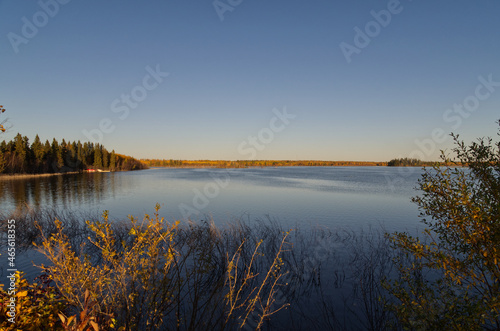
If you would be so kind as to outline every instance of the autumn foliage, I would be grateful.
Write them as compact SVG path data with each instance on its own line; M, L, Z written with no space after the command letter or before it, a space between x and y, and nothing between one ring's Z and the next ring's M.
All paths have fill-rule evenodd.
M419 182L419 189L424 193L413 200L419 207L426 228L421 239L405 233L396 233L391 236L394 247L402 253L396 261L400 278L386 284L388 289L396 300L388 306L395 312L404 328L421 330L454 329L472 330L481 329L500 329L500 142L493 143L492 139L480 139L469 146L460 141L458 136L453 135L456 144L454 161L459 164L467 164L468 168L456 167L436 167L426 170ZM447 156L443 156L443 161L450 161Z
M276 240L260 239L246 237L242 228L217 229L214 225L200 226L193 224L181 227L178 222L170 223L159 216L159 204L153 216L147 215L141 220L131 217L128 222L110 222L106 211L101 221L86 222L87 237L78 237L79 246L66 234L62 222L56 221L49 234L46 227L38 226L41 236L36 245L51 263L40 267L47 272L52 286L46 287L42 293L37 284L28 284L21 274L17 276L17 315L15 324L0 318L0 329L51 330L229 330L246 328L261 329L263 322L288 304L274 300L278 290L285 286L282 255L289 245L286 241L288 233L276 233ZM10 294L0 288L0 307L4 318Z
M151 167L169 167L192 168L236 168L259 167L269 167L292 166L384 166L388 164L385 162L353 161L328 161L306 160L238 160L234 161L226 160L177 160L171 159L167 160L163 159L141 159L141 161Z

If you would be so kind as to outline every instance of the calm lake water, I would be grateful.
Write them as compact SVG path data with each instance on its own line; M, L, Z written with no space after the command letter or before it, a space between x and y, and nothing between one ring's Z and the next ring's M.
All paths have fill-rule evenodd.
M418 223L418 209L409 199L419 193L414 189L421 174L420 168L365 167L277 167L272 168L222 169L182 169L164 168L130 172L106 173L90 173L0 181L0 210L8 211L28 205L32 207L51 207L98 212L109 210L112 219L126 218L129 214L140 218L146 213L152 213L157 202L162 206L161 215L170 220L198 220L212 218L216 224L223 225L238 219L250 220L272 218L287 227L315 225L331 227L349 227L353 228L383 224L388 231L414 228Z
M211 218L219 226L241 219L248 222L271 219L280 223L284 230L297 227L303 228L314 227L359 231L371 226L380 229L381 224L387 232L404 231L414 232L419 227L418 208L409 199L419 193L415 188L422 172L419 168L367 167L279 167L274 168L222 169L151 169L142 171L111 173L90 173L0 181L0 208L4 213L27 207L43 207L98 213L109 209L111 219L122 219L130 215L141 217L146 213L152 214L156 203L163 205L160 214L170 220L188 220L199 221ZM328 285L322 289L322 298L330 298L338 317L345 318L345 326L360 329L359 317L347 316L342 298L350 293L355 283L347 278L342 286L338 287L328 279L339 270L346 271L335 260L321 261L321 245L312 248L308 261L321 262ZM16 255L16 267L24 272L30 281L41 271L32 264L47 263L42 254L29 249ZM318 294L308 294L302 311L311 318L321 319L323 315L317 311ZM289 316L284 311L274 318L284 329L288 329ZM2 263L0 282L6 283L5 270Z

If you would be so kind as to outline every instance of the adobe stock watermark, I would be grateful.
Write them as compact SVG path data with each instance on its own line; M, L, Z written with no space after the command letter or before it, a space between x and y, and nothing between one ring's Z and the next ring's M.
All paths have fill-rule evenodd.
M17 298L16 293L18 289L16 285L16 278L19 278L19 272L16 265L16 221L13 219L9 219L7 222L7 226L8 250L8 263L6 264L8 267L7 272L11 273L7 277L9 280L8 286L9 284L7 295L8 293L9 299L5 298L4 305L5 303L7 319L10 323L15 324L16 320L16 314Z
M249 155L251 159L255 159L259 151L264 150L266 145L270 144L274 140L275 134L281 132L290 124L290 120L297 116L287 112L286 107L281 111L275 108L271 111L274 115L269 122L269 126L259 130L256 136L250 136L238 145L237 150L241 155ZM211 201L218 197L222 189L224 189L230 184L230 173L228 170L222 171L211 171L210 176L213 180L205 184L204 189L193 188L193 198L191 204L181 203L177 206L184 220L188 220L192 215L200 215L202 210L208 207Z
M26 44L37 35L40 29L44 27L49 23L50 19L55 17L59 12L61 6L69 3L72 0L40 0L38 3L40 10L34 13L30 19L24 15L21 19L22 23L20 34L9 32L7 36L13 50L16 54L19 53L19 46L22 44Z
M285 106L281 111L275 108L272 111L275 116L270 119L268 127L264 127L258 132L256 136L248 136L248 138L239 144L237 150L241 155L246 156L250 159L255 160L258 152L264 150L266 146L270 144L275 138L275 134L281 132L291 123L290 120L296 119L296 115L288 113Z
M355 33L352 44L345 42L341 42L339 46L348 64L352 62L352 56L355 54L360 54L362 50L368 46L374 38L379 36L383 28L385 28L391 23L393 16L400 14L404 10L399 0L389 0L386 7L388 9L383 9L379 11L371 10L370 15L374 18L365 24L363 29L357 26L353 28Z
M489 74L486 79L483 75L478 77L478 83L471 94L465 97L461 102L453 104L453 106L445 110L442 116L445 123L450 124L453 130L457 130L462 124L464 119L468 118L476 111L480 108L481 102L485 101L493 95L500 86L500 81L494 81L493 74ZM430 136L424 139L414 139L416 147L407 157L424 160L432 155L437 151L438 145L443 143L450 138L448 134L442 127L436 127L431 131ZM401 183L415 171L414 167L399 167L398 171L399 175L394 180L386 173L386 179L391 190L394 191L397 184Z
M235 8L239 6L243 1L244 0L214 0L212 4L221 22L224 21L224 16L226 12L233 12Z
M194 194L191 205L184 203L180 203L178 207L184 220L188 220L193 215L200 215L201 211L207 207L211 203L209 202L219 196L221 189L225 188L229 185L230 181L230 177L229 173L226 169L225 171L215 171L211 172L209 176L214 180L205 184L202 190L197 188L193 188L192 190Z
M165 78L169 76L169 72L162 72L158 63L154 69L150 66L145 67L146 74L144 76L140 84L137 85L132 88L129 93L122 93L120 97L113 100L110 106L111 113L119 114L118 118L122 121L128 118L131 109L136 109L147 97L149 92L154 90L163 82ZM101 144L105 134L110 134L116 129L116 125L113 124L113 120L109 118L102 118L96 128L88 130L86 129L82 130L83 135L90 141Z

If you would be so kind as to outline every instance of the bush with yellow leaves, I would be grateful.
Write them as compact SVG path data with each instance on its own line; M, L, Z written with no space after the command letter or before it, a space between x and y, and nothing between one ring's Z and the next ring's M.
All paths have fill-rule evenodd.
M86 222L90 234L77 249L71 245L69 236L64 233L62 223L56 220L56 230L50 235L45 234L40 226L42 242L38 247L51 263L42 267L49 271L68 307L60 319L65 330L72 330L77 324L83 326L82 330L91 330L97 327L101 330L161 330L240 329L251 324L251 328L260 329L267 318L287 304L273 300L279 287L284 286L281 254L285 250L287 233L281 233L281 240L275 234L273 241L266 240L266 252L263 248L262 241L255 238L245 238L246 232L236 226L221 230L210 224L202 226L192 224L180 228L178 222L171 224L159 216L159 204L152 218L147 214L141 222L132 216L129 223L110 222L106 211L102 221ZM265 261L261 258L268 253Z
M424 232L424 239L413 237L406 233L396 233L391 236L394 247L401 253L396 262L399 273L399 278L385 284L394 299L387 307L393 310L404 328L421 330L459 330L500 329L500 142L493 143L492 139L480 139L468 146L458 139L458 135L452 135L455 142L456 163L467 167L436 167L426 170L419 182L419 187L423 194L412 200L419 205L424 224L428 227ZM448 162L447 158L443 154L443 161Z
M0 283L0 330L63 330L63 328L58 314L67 307L67 304L56 287L54 287L48 275L44 274L40 276L31 284L27 281L22 272L17 271L15 274L15 290L5 290ZM14 302L14 304L9 305L10 302Z

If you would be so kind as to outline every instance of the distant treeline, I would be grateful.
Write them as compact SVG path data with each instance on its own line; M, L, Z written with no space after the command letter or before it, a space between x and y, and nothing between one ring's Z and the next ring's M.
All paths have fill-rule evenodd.
M175 167L198 168L206 167L215 168L236 168L259 167L269 167L292 166L386 166L387 162L339 161L322 161L306 160L302 161L280 160L240 160L236 161L216 160L180 160L141 159L142 162L151 167Z
M409 158L405 157L407 158L398 158L390 160L387 164L389 166L406 166L410 167L414 166L419 167L428 166L432 166L438 164L442 164L442 162L438 162L424 161L417 159L413 158Z
M87 142L82 144L80 141L75 142L67 142L63 139L60 143L54 138L51 144L48 139L44 144L37 135L31 145L27 137L17 134L13 140L7 142L5 140L0 143L0 173L13 174L27 174L54 173L76 171L82 171L86 169L98 169L114 171L120 171L135 170L147 168L143 163L131 157L123 155L116 154L114 150L110 152L101 145Z

